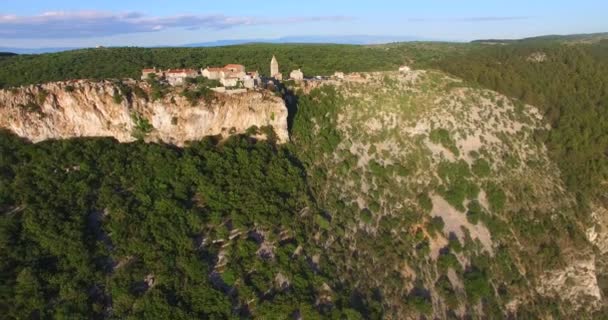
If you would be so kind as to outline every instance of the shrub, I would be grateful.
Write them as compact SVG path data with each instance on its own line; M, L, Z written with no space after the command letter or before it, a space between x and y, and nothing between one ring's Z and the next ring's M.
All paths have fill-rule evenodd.
M116 104L121 104L123 102L123 98L119 91L117 89L114 91L113 98L113 102Z
M37 96L37 101L39 105L43 105L47 98L49 94L46 90L42 89L41 89Z
M444 228L445 224L442 217L438 216L431 218L429 223L428 230L430 232L433 234L437 233L442 233Z
M504 207L506 200L506 196L502 189L496 185L492 183L487 183L485 189L488 199L490 206L491 211L501 211Z
M449 131L445 129L434 129L429 133L429 138L433 143L442 145L445 148L449 150L456 156L459 156L459 151L455 143L450 136Z
M427 212L429 212L433 209L433 205L432 201L428 195L426 194L428 193L422 193L417 196L418 205L419 204L421 208Z
M438 256L437 263L437 267L440 272L445 273L447 272L449 268L451 268L456 271L461 271L462 267L461 267L460 263L454 254L450 253L445 253L447 254L442 254Z
M479 177L487 177L491 172L491 168L489 163L484 159L478 159L473 163L472 168L473 173Z
M371 223L372 219L372 212L368 209L363 209L360 213L361 220L366 223L368 224Z
M148 120L140 115L136 112L131 113L131 118L134 124L134 126L132 134L133 137L139 140L143 140L154 128L149 122Z
M149 97L148 98L148 94L139 86L137 85L133 87L133 93L138 97L147 101Z
M485 297L489 297L492 293L490 285L488 281L486 273L480 270L473 268L469 271L465 272L464 277L464 284L466 293L469 300L474 303L478 302L480 298Z
M468 208L466 215L468 221L473 224L477 224L483 213L483 210L478 201L472 201L468 203L467 210Z

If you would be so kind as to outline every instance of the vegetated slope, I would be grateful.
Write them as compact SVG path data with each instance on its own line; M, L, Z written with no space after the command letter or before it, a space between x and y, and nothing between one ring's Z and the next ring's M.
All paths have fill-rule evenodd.
M540 131L537 136L538 140L546 143L554 160L560 167L567 185L580 198L596 200L605 197L602 184L608 179L608 160L606 154L608 147L608 117L605 111L608 106L608 40L595 45L541 45L483 46L460 55L445 58L438 66L447 71L470 82L482 85L539 107L552 127L552 131Z
M206 140L184 149L145 143L120 144L110 139L76 139L30 144L6 132L0 132L0 311L4 318L66 318L224 319L237 317L275 319L299 315L307 319L326 317L355 319L371 316L367 302L356 299L357 294L339 281L332 262L313 238L319 228L315 222L318 215L314 200L308 195L304 171L285 148L236 136L218 146Z
M548 43L563 43L570 44L593 43L608 39L608 33L592 33L588 34L583 34L561 35L549 35L510 40L500 39L494 39L476 40L471 43L485 43L502 44L525 43L531 44Z
M576 221L576 204L574 195L566 190L558 168L550 159L544 145L534 139L535 131L544 129L545 123L536 108L487 90L472 88L439 72L414 71L406 75L391 73L369 74L365 83L345 82L336 89L328 87L313 90L310 95L300 98L292 136L294 151L306 165L309 184L325 213L316 218L322 229L316 236L337 265L341 279L351 282L371 299L376 296L382 297L385 317L399 319L416 317L421 314L442 318L450 317L501 318L512 315L522 318L560 317L574 312L590 315L599 307L601 297L597 283L591 246L585 238L582 224ZM585 272L564 274L580 262L585 262Z
M245 65L248 70L257 70L264 75L268 75L271 56L276 55L284 75L288 75L291 70L299 68L307 75L328 75L337 70L346 72L384 70L396 69L403 61L403 54L401 50L371 48L362 46L344 45L295 45L252 44L235 46L208 48L108 48L88 49L38 55L21 55L0 60L0 84L7 86L16 86L74 79L139 78L141 69L147 67L172 68L203 68L207 66L222 66L229 63L237 63Z
M112 137L122 142L129 142L139 139L150 141L161 141L181 146L208 136L242 134L250 129L266 131L272 127L272 139L282 143L289 141L287 122L288 111L283 100L267 90L258 90L232 95L215 93L203 84L189 84L179 87L162 86L158 81L143 82L131 80L115 81L81 81L58 82L14 88L9 90L0 90L0 126L34 142L50 139L61 139L79 137Z

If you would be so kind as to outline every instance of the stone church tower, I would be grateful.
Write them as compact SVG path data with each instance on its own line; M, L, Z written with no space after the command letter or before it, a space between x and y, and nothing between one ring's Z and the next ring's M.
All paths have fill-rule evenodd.
M280 80L282 79L282 76L279 69L279 65L277 60L275 56L273 55L270 66L270 77Z

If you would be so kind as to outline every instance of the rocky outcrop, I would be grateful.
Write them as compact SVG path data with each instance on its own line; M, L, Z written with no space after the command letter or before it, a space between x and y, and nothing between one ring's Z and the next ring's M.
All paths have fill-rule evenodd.
M288 142L287 118L288 112L283 100L267 91L250 91L246 93L231 95L215 93L213 101L205 102L203 98L194 106L179 93L179 89L172 89L161 99L152 101L144 96L151 93L151 88L146 82L126 81L125 84L140 93L130 95L129 99L119 90L116 84L110 81L99 81L78 80L69 82L58 82L0 91L0 126L34 142L50 139L63 139L77 137L113 137L121 142L130 142L136 140L134 133L141 129L142 123L151 124L150 130L146 130L145 140L163 142L182 146L188 141L198 140L206 136L218 135L227 136L233 134L244 133L253 126L262 127L270 126L274 129L279 143Z
M547 271L541 278L541 286L537 289L541 295L548 296L556 296L565 301L576 302L578 307L590 307L594 309L598 306L602 298L601 291L598 284L595 260L592 256L591 259L587 260L580 259L572 262L572 264L560 270ZM586 303L585 305L580 305Z

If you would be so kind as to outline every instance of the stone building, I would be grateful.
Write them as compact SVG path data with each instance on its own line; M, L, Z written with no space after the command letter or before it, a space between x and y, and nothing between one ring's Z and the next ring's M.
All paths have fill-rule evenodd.
M206 68L201 70L201 75L206 78L213 80L219 80L225 76L224 73L224 69L222 68L208 67Z
M277 60L275 56L273 55L270 66L270 77L278 80L282 80L282 75L280 72L279 65Z
M297 70L293 70L290 74L290 79L298 81L304 80L304 75L300 68Z
M220 78L220 83L225 87L236 87L238 84L240 80L239 78L235 77L225 77L221 79Z
M223 68L226 70L230 72L236 73L245 72L245 68L243 65L237 64L228 64Z
M202 69L201 74L204 77L214 80L219 80L221 84L228 87L232 87L237 85L239 81L244 81L249 78L253 78L253 76L250 76L243 65L235 64L229 64L223 67L209 67Z
M183 84L186 78L194 78L198 76L199 74L197 70L191 69L169 69L164 74L165 78L169 84L174 86Z

